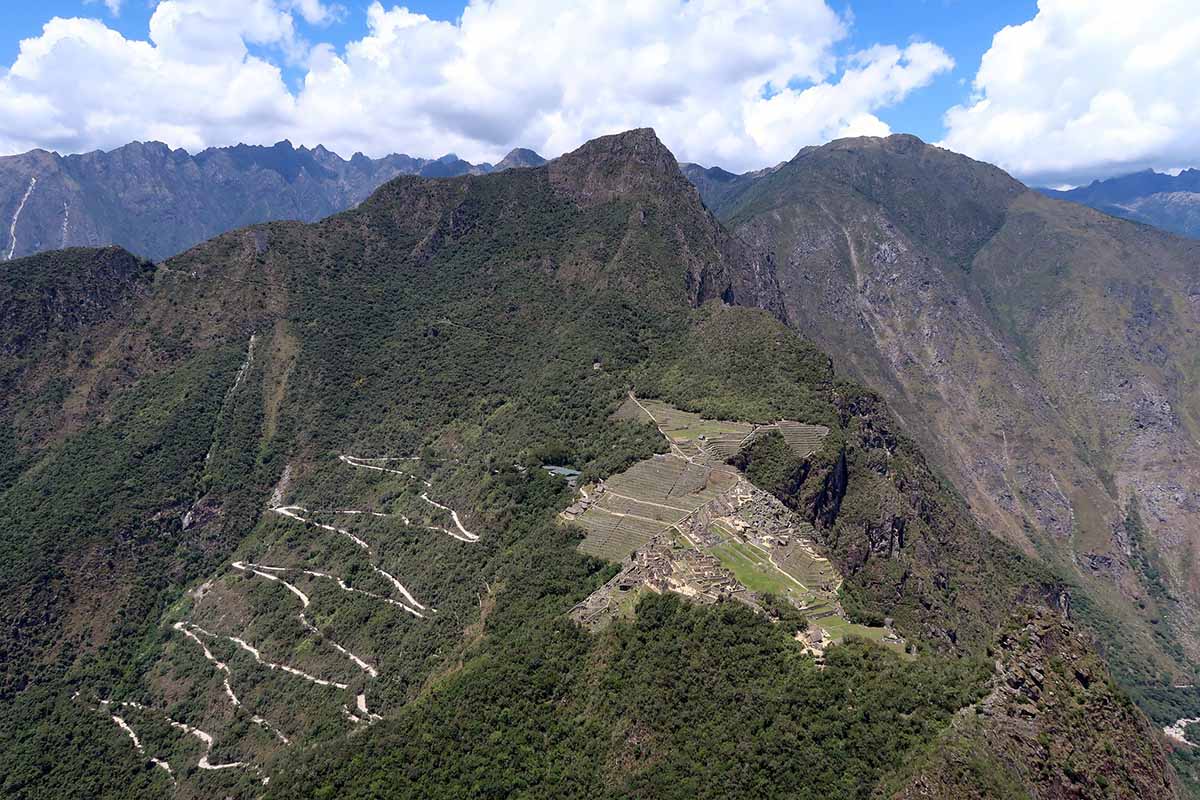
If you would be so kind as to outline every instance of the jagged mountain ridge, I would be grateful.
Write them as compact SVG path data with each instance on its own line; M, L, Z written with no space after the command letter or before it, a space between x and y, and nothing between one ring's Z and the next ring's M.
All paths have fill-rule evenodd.
M205 751L145 710L120 704L147 753L168 757L183 796L377 796L383 779L394 796L460 796L480 790L561 797L865 796L977 697L995 629L1015 608L1038 608L1069 629L1058 582L973 525L873 394L834 380L827 359L777 322L785 313L772 261L718 225L651 130L593 141L543 168L443 180L397 177L358 208L313 225L274 223L225 234L156 268L153 283L104 301L111 310L25 340L29 361L2 411L17 475L0 496L0 530L12 539L2 578L8 701L14 690L28 728L0 727L10 796L150 796L170 790L166 771L140 755L100 702L132 703L222 737ZM847 577L845 602L864 614L891 616L927 657L904 663L872 646L851 644L822 671L800 657L789 633L731 603L708 610L651 598L638 621L592 640L561 615L609 573L575 553L572 532L550 522L569 494L536 466L544 453L602 476L652 452L649 432L607 421L632 381L699 408L751 405L783 419L818 414L836 430L818 457L791 465L774 491L808 511ZM322 611L320 590L340 597L331 575L378 595L388 585L352 568L363 553L391 556L383 566L435 612L427 626L380 604ZM1090 782L1135 763L1128 786L1172 786L1154 738L1133 758L1072 764ZM409 533L396 520L436 502L457 509L479 542ZM1089 743L1099 729L1123 745L1146 728L1136 711L1111 715L1102 694L1094 727L1071 733ZM375 483L365 469L413 454L427 484ZM299 675L261 666L266 661L346 683L345 713ZM278 584L283 569L318 569L298 595ZM271 769L267 789L251 769L204 769L210 751L213 761ZM377 667L384 680L363 675L330 641ZM294 619L300 607L321 627L310 638ZM17 283L33 260L19 260L2 276ZM106 775L76 772L103 758ZM214 648L211 659L176 624ZM283 513L318 516L322 529Z
M65 247L117 244L143 257L159 261L230 229L265 221L291 219L310 222L356 205L387 180L402 174L445 177L540 165L544 160L531 150L516 148L497 164L471 164L452 154L433 160L394 154L375 159L357 153L347 160L319 145L313 149L283 141L269 147L245 145L208 149L194 155L158 142L135 142L113 150L65 156L41 150L0 158L0 218L4 224L0 260Z
M1125 680L1146 680L1160 670L1187 684L1200 656L1195 630L1200 520L1200 446L1194 354L1200 249L1189 241L1042 196L991 166L925 144L912 136L840 140L802 153L767 175L726 180L710 201L737 235L772 254L790 325L827 348L849 373L885 394L910 431L946 470L982 524L1051 563L1059 563L1107 598L1108 612L1141 619L1115 626L1139 641L1127 655Z
M1188 169L1174 175L1148 170L1103 180L1094 181L1088 185L1066 190L1043 188L1036 190L1049 197L1080 203L1112 215L1151 225L1170 232L1193 238L1200 238L1200 170Z

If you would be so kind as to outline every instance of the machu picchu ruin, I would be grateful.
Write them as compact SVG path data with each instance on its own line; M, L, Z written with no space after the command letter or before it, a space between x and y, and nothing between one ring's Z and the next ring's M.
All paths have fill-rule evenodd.
M641 399L631 392L613 418L653 423L669 444L670 452L653 456L616 475L578 488L578 498L559 515L562 523L580 526L586 534L578 547L584 552L622 564L616 575L572 609L570 617L593 630L630 612L641 592L672 592L702 604L735 599L763 612L767 596L792 604L811 620L805 645L819 651L848 635L865 636L903 650L905 644L888 628L873 628L849 622L836 599L842 580L819 546L814 526L765 490L758 488L727 461L765 432L779 431L796 454L812 455L829 429L788 420L764 424L710 420L657 400Z

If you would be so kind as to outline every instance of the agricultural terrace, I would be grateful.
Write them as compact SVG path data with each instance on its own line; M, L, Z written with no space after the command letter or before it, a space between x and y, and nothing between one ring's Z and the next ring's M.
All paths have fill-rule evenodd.
M816 451L829 431L828 427L787 420L763 424L747 422L705 419L696 413L681 410L659 400L638 398L631 394L618 409L613 418L654 423L672 445L672 451L683 457L704 460L714 463L724 463L757 437L771 431L778 430L788 445L803 459Z
M655 535L666 530L736 485L738 476L734 469L697 463L673 454L650 458L607 480L605 491L598 494L588 508L573 520L588 532L580 547L585 553L619 562L645 544Z

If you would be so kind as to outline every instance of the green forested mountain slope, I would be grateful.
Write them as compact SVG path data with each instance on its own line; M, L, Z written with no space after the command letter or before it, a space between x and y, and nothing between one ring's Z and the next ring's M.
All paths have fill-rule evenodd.
M712 201L736 234L773 255L789 325L815 339L847 373L882 392L920 445L945 469L981 523L1047 563L1063 565L1085 588L1077 609L1104 630L1126 684L1147 687L1193 683L1200 652L1196 631L1200 528L1200 458L1196 350L1199 251L1194 243L1033 193L997 169L901 135L882 139L851 139L807 149L771 174L740 182L736 196L717 194Z
M69 326L31 322L4 411L9 475L0 498L3 607L3 795L15 797L731 797L868 797L903 791L913 767L972 746L981 788L1001 774L1020 796L1065 796L1111 785L1111 797L1174 796L1163 745L1071 626L1061 580L977 526L874 394L837 378L827 357L786 328L772 261L715 222L651 130L602 138L544 167L449 180L395 179L359 208L313 225L270 224L223 235L147 273L136 271L101 313ZM670 593L642 600L633 617L591 634L566 613L617 569L577 551L582 531L556 519L574 493L540 464L570 464L592 482L666 449L653 426L610 419L635 384L639 393L713 416L797 419L831 428L817 454L801 459L751 447L740 462L747 473L806 519L841 576L844 613L864 623L890 621L911 647L904 657L864 641L830 647L822 664L805 654L789 626L734 602L697 606ZM1032 705L998 687L1066 656L1090 660L1083 678L1070 671ZM1031 617L1062 633L996 663L995 650ZM27 258L5 266L15 286L43 266ZM1070 770L1040 768L1042 753L1076 752ZM1027 720L1022 747L998 747L1009 725ZM1067 731L1077 709L1090 725Z

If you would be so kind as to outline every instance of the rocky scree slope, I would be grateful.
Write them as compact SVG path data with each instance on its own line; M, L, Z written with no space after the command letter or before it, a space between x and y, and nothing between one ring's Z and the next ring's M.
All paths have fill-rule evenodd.
M159 261L223 232L254 223L275 220L313 221L356 205L389 179L404 174L445 177L540 165L545 160L529 149L515 149L497 165L469 163L452 154L434 160L395 154L373 160L359 153L347 160L321 146L311 149L284 141L268 147L243 145L208 149L194 155L156 142L135 142L111 151L64 156L41 150L0 158L0 260L66 247L117 244L141 256Z
M312 225L272 223L222 235L144 274L130 258L128 286L78 327L31 320L3 419L11 475L0 494L4 676L0 733L6 797L253 796L297 796L377 796L385 774L393 796L459 796L487 787L496 794L718 797L742 794L864 797L984 692L989 666L977 660L1015 609L1063 615L1058 581L977 526L894 424L880 397L834 378L829 360L786 329L771 261L718 225L651 130L597 139L545 167L443 180L397 177L360 207ZM589 479L617 472L662 446L654 430L608 419L632 385L694 410L744 417L802 419L831 427L825 450L810 460L777 464L755 452L743 467L812 520L847 577L844 604L865 621L889 616L922 655L910 663L864 643L846 646L825 672L797 654L789 633L737 607L692 608L669 598L648 602L636 620L596 639L563 619L570 607L613 573L576 552L577 532L552 522L571 494L536 466L546 460L578 465ZM419 618L339 588L333 579L373 581L366 551L434 612ZM431 507L421 490L451 509L479 541L465 542L401 520ZM427 486L390 473L346 466L412 456ZM153 711L121 718L141 735L142 753L102 710L105 700ZM322 572L304 598L267 576L300 567ZM313 526L283 512L319 514L373 511ZM21 258L4 275L17 284L42 261ZM208 732L209 751L163 718ZM858 711L857 691L879 701L869 721ZM337 685L318 684L267 664L284 665ZM1099 763L1082 761L1080 774L1098 775ZM183 630L210 644L212 659ZM1145 724L1136 711L1119 726ZM811 737L825 725L841 735Z

